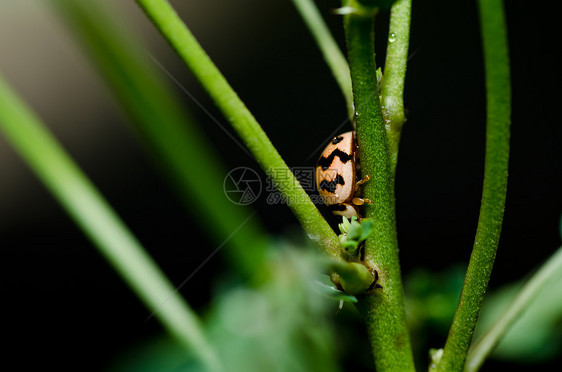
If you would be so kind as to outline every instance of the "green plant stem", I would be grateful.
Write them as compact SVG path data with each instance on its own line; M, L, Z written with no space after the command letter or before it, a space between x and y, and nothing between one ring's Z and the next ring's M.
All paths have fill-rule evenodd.
M398 158L398 150L402 127L405 121L404 102L403 97L409 45L411 10L411 0L397 0L391 8L389 34L385 65L382 85L381 90L381 101L383 116L386 122L391 158L391 165L394 174Z
M542 288L548 285L549 281L556 275L562 272L562 247L560 247L538 271L526 282L524 286L519 292L507 310L501 314L501 315L491 328L471 349L468 355L465 368L465 372L473 372L478 371L484 361L494 349L505 334L516 322L523 313L533 302L540 293Z
M206 339L199 320L196 315L174 289L172 285L120 219L42 123L12 91L0 76L0 129L12 145L65 209L77 224L150 310L157 309L155 315L167 330L173 336L211 371L222 371L218 357Z
M502 0L479 0L485 64L487 103L486 148L484 178L481 206L476 236L459 303L440 362L437 367L439 371L462 371L478 318L492 269L501 232L507 186L510 129L511 95L507 35Z
M364 196L373 201L372 205L366 207L366 217L374 220L374 232L367 238L365 247L367 264L378 271L383 289L359 298L358 308L365 319L373 351L377 371L414 371L414 366L405 314L404 297L398 255L395 219L394 188L387 135L379 101L375 72L374 47L374 17L356 14L348 14L345 19L348 52L355 106L357 113L357 127L362 176L369 175L372 179L364 186ZM348 6L361 7L352 0Z
M248 277L260 270L265 256L266 235L256 219L249 219L250 213L248 209L234 204L224 195L223 182L226 174L213 150L213 146L200 132L185 108L171 92L170 88L163 82L162 78L146 60L146 54L140 51L135 40L128 39L111 13L97 3L71 0L57 0L54 4L84 48L88 51L113 92L128 114L134 127L142 136L148 146L147 150L183 200L187 210L194 215L217 246L228 240L224 251L229 257L228 261L243 275ZM195 241L187 247L195 248ZM246 221L241 229L241 221ZM98 21L104 19L103 24Z
M316 41L325 59L345 98L349 117L352 119L355 113L353 105L353 98L349 68L347 61L344 56L329 30L316 6L312 0L293 0L294 4Z
M168 2L164 0L136 0L141 7L186 64L209 94L227 119L231 124L264 171L269 174L278 190L286 199L289 206L309 237L320 247L322 251L333 258L340 259L339 239L320 213L270 141L256 120L208 56Z

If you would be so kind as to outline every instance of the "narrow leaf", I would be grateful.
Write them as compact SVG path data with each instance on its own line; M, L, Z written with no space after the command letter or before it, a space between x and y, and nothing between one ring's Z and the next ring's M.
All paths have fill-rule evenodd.
M208 343L199 320L196 315L174 289L172 285L124 224L44 125L12 91L0 76L0 132L4 133L8 141L37 175L76 223L151 311L156 310L155 315L169 332L196 357L201 359L210 370L220 370L218 357Z

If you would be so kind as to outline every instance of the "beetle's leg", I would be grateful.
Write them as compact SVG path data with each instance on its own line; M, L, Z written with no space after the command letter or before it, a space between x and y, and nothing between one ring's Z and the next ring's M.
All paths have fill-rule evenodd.
M357 206L362 205L366 203L368 204L372 204L373 203L370 199L364 198L355 197L352 199L352 203Z
M366 175L363 179L357 182L356 183L355 188L356 186L356 189L363 184L370 180L370 176L368 175Z

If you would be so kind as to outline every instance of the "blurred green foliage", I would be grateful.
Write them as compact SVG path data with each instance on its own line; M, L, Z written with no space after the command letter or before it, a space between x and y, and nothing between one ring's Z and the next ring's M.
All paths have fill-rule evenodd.
M507 332L493 352L492 357L529 363L546 360L555 356L559 355L562 345L562 270L558 270L542 288L535 298L520 317ZM475 341L502 316L527 280L523 280L519 282L507 285L489 294L483 306L478 328L476 330Z
M461 266L456 265L439 272L434 272L420 268L407 275L404 284L405 288L407 320L410 331L415 360L418 366L426 366L428 362L428 350L440 346L445 339L454 316L463 282L464 270ZM435 339L440 340L436 343Z
M322 274L318 269L318 258L288 243L279 241L271 250L267 266L268 278L259 286L250 286L231 281L221 283L209 307L205 322L211 342L218 352L227 371L263 372L302 371L339 371L338 364L339 353L336 348L335 333L330 317L336 308L336 302L329 300L314 288L315 283ZM187 357L183 349L177 347L171 340L159 337L124 354L110 369L117 371L199 371L202 367Z

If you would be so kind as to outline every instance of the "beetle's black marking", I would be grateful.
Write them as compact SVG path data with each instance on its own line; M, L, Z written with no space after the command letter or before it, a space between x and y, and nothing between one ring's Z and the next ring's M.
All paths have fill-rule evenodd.
M336 136L338 137L334 137L331 143L334 145L335 145L342 141L343 140L343 136Z
M343 185L341 186L345 185L345 182L342 176L338 174L332 181L322 180L319 185L322 190L332 193L334 193L336 188L338 184Z
M333 212L341 212L345 211L347 207L345 205L341 204L335 204L333 205L329 205L328 208Z
M322 167L322 170L326 170L329 168L333 161L336 156L341 160L344 164L349 161L352 157L351 155L344 152L338 149L334 149L328 157L321 156L317 164L318 166Z

